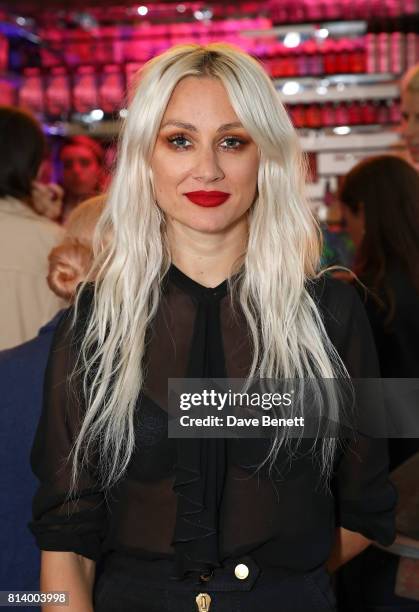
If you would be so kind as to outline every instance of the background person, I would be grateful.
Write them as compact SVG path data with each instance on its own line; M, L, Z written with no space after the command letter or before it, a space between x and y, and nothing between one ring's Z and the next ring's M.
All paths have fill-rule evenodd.
M365 160L356 165L345 178L340 191L340 197L343 222L356 248L354 271L371 292L366 295L366 307L376 343L382 376L387 378L410 377L419 377L419 320L417 315L419 308L419 176L407 162L395 156L385 155Z
M401 131L406 147L405 158L419 171L419 64L415 64L403 77L401 81L401 113L402 117L401 126Z
M0 351L0 386L1 390L0 415L0 486L2 493L0 541L0 591L39 591L40 554L27 525L31 516L31 504L36 485L35 479L30 469L30 450L41 410L43 384L48 355L55 330L63 313L61 310L53 319L40 329L37 337L12 349ZM49 259L48 282L54 293L69 304L73 302L77 285L85 279L92 260L92 238L96 223L103 209L104 199L99 197L81 204L69 217L63 242L52 250ZM35 608L28 606L27 611Z
M62 169L62 185L64 189L64 206L61 220L65 222L70 212L81 202L91 197L102 194L104 182L104 152L100 143L87 136L82 135L68 138L64 141L60 151L60 161Z
M48 268L47 256L51 249L62 237L62 230L59 226L38 213L34 208L32 195L36 178L44 155L45 141L41 128L34 118L21 110L9 107L0 107L0 306L0 349L10 348L35 336L41 326L49 320L64 304L49 288L46 279ZM49 198L44 194L44 200Z
M419 174L407 161L394 156L387 155L367 159L356 165L344 179L340 193L343 220L356 248L355 271L369 292L361 291L377 348L382 376L386 378L419 378ZM403 588L404 598L396 594L399 582L407 584L413 597L414 576L419 577L419 560L415 569L409 560L408 576L403 577L405 559L394 554L371 547L342 570L342 610L366 609L370 612L413 610L419 609L419 603L409 598L408 588ZM418 483L415 462L405 463L407 472L402 472L403 464L419 451L419 440L415 438L389 439L390 468L397 468L397 481ZM416 509L416 525L411 525L411 533L419 533L419 506L414 502ZM406 516L408 509L401 497L400 506ZM411 498L414 492L410 485L409 490ZM415 515L410 506L409 516Z

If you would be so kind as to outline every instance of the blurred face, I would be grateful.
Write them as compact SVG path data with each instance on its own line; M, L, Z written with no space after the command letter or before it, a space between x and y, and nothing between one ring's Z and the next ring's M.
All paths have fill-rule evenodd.
M342 203L341 204L341 216L343 225L350 237L356 249L360 247L365 234L365 219L363 207L361 203L357 212L353 212L351 208Z
M168 223L174 229L179 225L205 233L224 233L247 218L247 213L256 196L259 161L258 148L240 122L232 107L224 87L218 79L186 77L175 88L162 120L151 162L157 203L164 212Z
M411 157L415 163L419 163L419 92L414 92L404 91L402 94L401 108L402 116L401 130Z
M72 195L83 197L88 197L95 193L97 189L101 170L98 160L91 150L81 145L70 145L63 148L61 155L61 160L63 168L63 185L65 190Z

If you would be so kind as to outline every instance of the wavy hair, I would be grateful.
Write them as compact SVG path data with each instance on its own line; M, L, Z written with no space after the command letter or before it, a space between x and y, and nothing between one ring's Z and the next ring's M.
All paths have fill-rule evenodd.
M355 256L355 272L371 291L371 297L384 312L386 327L393 321L397 308L396 299L391 280L391 271L400 268L404 271L419 294L419 272L417 264L419 257L419 177L417 171L406 161L393 155L380 155L362 160L345 176L340 189L339 200L356 215L360 214L363 207L365 223L365 234Z
M90 280L88 273L92 266L93 260L92 242L96 224L103 210L105 202L105 196L95 196L78 205L70 214L65 226L65 235L63 241L52 249L48 257L49 263L49 270L47 281L50 288L56 295L70 302L75 298L77 286L86 280Z
M73 484L92 450L98 458L101 483L105 488L115 483L127 468L135 446L133 419L138 396L144 382L144 361L146 330L158 310L161 282L171 263L163 215L154 198L151 159L160 124L171 95L178 82L186 76L217 78L222 82L238 117L259 148L258 195L249 212L248 248L236 283L228 282L238 297L249 327L253 346L253 359L249 377L280 378L334 378L347 373L327 335L319 312L306 284L318 274L321 242L318 226L304 197L305 165L296 133L271 81L257 60L229 44L213 43L205 46L195 44L176 46L148 62L142 69L132 94L127 117L120 136L118 162L108 196L107 205L97 227L94 299L81 348L78 366L84 374L85 415L73 451ZM322 468L330 472L337 439L329 437L322 441ZM278 435L268 456L271 461L285 439ZM106 246L101 237L109 232L112 238Z

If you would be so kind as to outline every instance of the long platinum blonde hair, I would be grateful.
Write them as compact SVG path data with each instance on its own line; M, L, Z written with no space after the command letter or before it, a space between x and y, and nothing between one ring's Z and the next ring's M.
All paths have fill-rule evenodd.
M297 136L269 78L256 60L230 45L215 43L206 46L192 45L176 46L148 62L140 72L120 138L118 161L105 209L97 226L94 301L82 345L78 364L84 373L85 414L73 450L73 484L92 449L98 453L102 485L106 488L120 479L129 464L135 445L133 417L138 396L144 382L144 357L146 330L159 308L161 282L170 265L170 256L164 226L164 217L154 198L151 159L160 124L171 95L178 82L186 76L218 78L224 85L236 114L260 149L257 198L250 210L248 245L238 283L235 289L248 324L253 345L253 359L249 377L277 378L334 378L344 373L344 367L326 333L319 311L305 284L318 273L321 247L319 230L304 196L305 167ZM322 441L322 469L330 470L336 443L332 437ZM272 459L285 439L279 437L270 454ZM105 235L113 237L105 243L100 237Z

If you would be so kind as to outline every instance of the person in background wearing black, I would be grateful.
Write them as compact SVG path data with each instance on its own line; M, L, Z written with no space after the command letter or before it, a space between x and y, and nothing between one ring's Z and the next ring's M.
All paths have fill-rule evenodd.
M419 378L419 175L409 163L395 156L385 155L364 160L354 167L345 178L340 191L343 222L354 243L356 250L354 270L368 291L360 289L376 343L382 378ZM353 585L356 581L350 572L358 571L361 591L366 584L365 592L358 594L362 601L356 608L348 604L349 594L345 590L348 607L342 609L377 611L419 610L419 602L395 595L395 583L401 580L398 556L372 547L342 570L343 579L351 582L350 590L353 595ZM415 438L389 439L390 469L395 469L419 451L419 440Z

